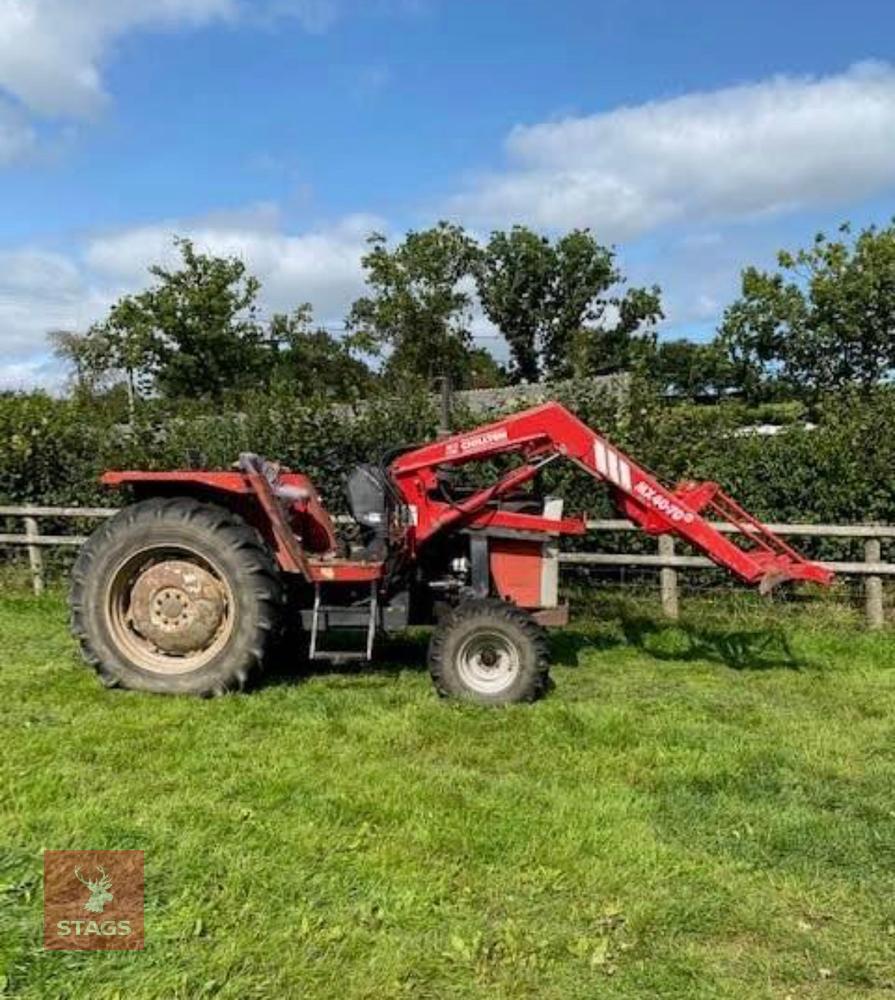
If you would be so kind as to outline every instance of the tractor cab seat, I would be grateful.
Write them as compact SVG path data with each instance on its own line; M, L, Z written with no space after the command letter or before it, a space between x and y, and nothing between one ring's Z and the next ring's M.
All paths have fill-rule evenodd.
M392 490L383 469L377 465L363 463L357 465L345 479L345 491L352 517L360 529L362 545L354 557L373 562L384 560L388 553L388 539L392 508Z

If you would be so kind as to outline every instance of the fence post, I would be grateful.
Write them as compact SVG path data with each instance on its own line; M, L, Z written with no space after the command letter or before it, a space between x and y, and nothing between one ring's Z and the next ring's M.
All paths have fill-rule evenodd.
M665 617L676 621L679 615L678 588L678 573L676 569L671 567L662 567L660 571L661 601L662 610ZM674 538L669 535L660 535L658 541L658 551L660 556L665 558L674 556L675 547Z
M869 627L875 630L884 626L883 583L881 576L869 575L865 579L865 597L866 611ZM871 538L865 541L865 562L870 563L881 563L881 543L879 539Z
M32 579L33 592L37 597L44 593L44 574L43 557L40 547L34 543L28 542L28 553ZM31 539L36 538L39 534L38 521L33 517L27 515L24 519L26 538Z

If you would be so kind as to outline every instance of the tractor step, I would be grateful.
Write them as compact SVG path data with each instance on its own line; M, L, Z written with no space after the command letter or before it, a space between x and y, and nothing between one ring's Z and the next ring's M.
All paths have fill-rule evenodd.
M354 631L364 631L366 636L365 651L346 649L319 649L320 624L321 616L343 614L347 611L344 606L322 604L321 599L322 584L318 581L314 586L314 602L312 614L309 660L324 660L336 663L361 660L371 660L376 631L378 612L378 589L376 580L370 583L370 600L366 621L361 628L355 627ZM344 630L349 630L350 626L342 626Z
M315 661L323 661L337 665L348 662L369 661L370 657L363 651L335 650L319 650L312 656L308 658Z

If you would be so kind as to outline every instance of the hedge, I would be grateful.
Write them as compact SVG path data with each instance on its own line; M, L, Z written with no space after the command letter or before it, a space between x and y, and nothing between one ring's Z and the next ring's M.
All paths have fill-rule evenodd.
M437 421L434 404L422 395L404 400L382 399L361 407L322 407L295 405L281 399L257 397L246 399L241 410L212 413L186 403L177 408L150 403L144 406L133 425L120 425L75 402L35 394L0 397L0 504L93 505L111 503L110 494L99 485L98 477L105 468L141 468L156 470L203 465L214 468L229 468L242 451L253 451L276 459L311 476L325 495L339 505L341 475L353 465L392 446L426 440L434 434Z
M226 469L241 451L254 451L277 459L310 475L334 510L342 506L341 477L353 464L383 453L386 449L432 438L437 426L436 401L411 390L405 398L375 399L359 406L321 407L280 397L251 397L237 410L213 413L195 404L146 403L133 426L121 426L99 409L37 393L0 395L0 504L92 505L111 502L96 480L103 468L167 468L199 463ZM838 523L895 522L895 391L887 388L865 397L840 396L823 405L812 428L796 421L774 436L757 435L747 428L756 416L735 403L700 407L663 404L636 382L624 398L588 383L566 383L556 396L588 423L603 430L638 461L667 479L702 478L715 480L755 514L767 520ZM595 490L592 481L568 463L549 466L547 487L566 498L568 509L584 509L600 515L612 513L601 490ZM471 426L497 415L458 410L455 416L458 427Z

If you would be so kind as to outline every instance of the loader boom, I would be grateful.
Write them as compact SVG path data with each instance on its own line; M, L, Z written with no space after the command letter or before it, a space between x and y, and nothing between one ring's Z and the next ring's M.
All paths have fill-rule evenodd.
M674 534L746 582L767 588L786 580L806 580L829 585L833 575L822 566L808 561L711 483L683 483L670 490L653 475L558 403L552 401L462 434L458 434L401 454L391 465L390 472L411 513L410 546L415 550L451 525L468 528L494 527L568 534L584 532L583 519L568 518L559 522L532 515L501 511L494 502L534 476L548 460L565 457L608 486L620 511L649 534ZM524 462L490 486L454 503L439 493L439 469L516 453ZM709 513L738 530L739 544L702 515Z

